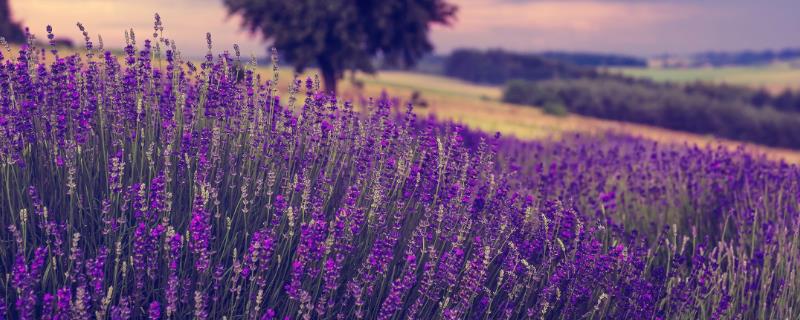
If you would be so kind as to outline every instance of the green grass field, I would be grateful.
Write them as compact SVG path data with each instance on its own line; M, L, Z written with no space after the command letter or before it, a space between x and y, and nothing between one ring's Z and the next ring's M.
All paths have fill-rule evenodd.
M777 64L763 67L739 67L705 68L669 69L659 68L613 68L608 70L630 76L647 78L659 81L683 82L700 81L745 85L758 88L765 88L775 91L787 88L800 88L800 68L791 66L787 64Z

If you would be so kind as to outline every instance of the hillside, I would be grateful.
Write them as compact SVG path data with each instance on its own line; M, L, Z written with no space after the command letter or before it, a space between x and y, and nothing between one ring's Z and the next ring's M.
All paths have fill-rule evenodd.
M732 148L742 145L756 152L764 152L773 158L786 160L792 162L800 162L800 152L786 149L765 147L753 144L747 144L701 135L692 134L642 125L571 115L561 117L545 114L540 109L500 102L502 88L498 87L476 85L444 77L392 71L382 73L376 76L358 75L357 79L363 81L364 87L361 93L367 96L375 96L385 89L392 94L407 99L415 89L430 103L428 108L416 108L419 115L435 114L439 118L461 122L471 127L489 131L498 131L504 134L524 138L540 138L560 135L567 132L588 132L613 131L647 138L668 143L689 143L701 145L710 145ZM342 85L345 95L353 96L358 93L348 81L343 81Z
M658 81L684 82L699 81L705 81L717 83L739 84L759 88L763 87L776 92L788 88L800 88L800 68L787 63L782 63L761 67L732 67L710 68L608 68L609 71L635 77L649 78Z

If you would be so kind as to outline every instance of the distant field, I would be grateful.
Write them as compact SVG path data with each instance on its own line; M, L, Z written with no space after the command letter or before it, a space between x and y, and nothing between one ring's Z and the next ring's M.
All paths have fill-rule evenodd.
M762 152L775 159L784 159L791 162L800 163L800 151L775 148L718 139L713 137L680 132L647 126L592 118L575 115L560 117L545 114L540 109L499 102L503 90L499 87L480 86L449 78L403 72L384 72L377 76L361 75L356 77L365 83L362 95L375 96L385 89L393 95L403 98L408 98L414 90L420 91L429 104L429 108L418 108L417 112L421 115L435 114L438 118L458 121L472 127L491 132L495 131L525 139L551 137L557 137L566 132L592 132L611 131L644 137L667 143L689 143L701 145L717 145L732 148L742 146L756 152ZM346 81L342 81L341 86L345 95L353 96L359 93Z
M772 90L781 90L787 88L800 88L800 68L790 66L786 64L759 67L739 67L705 68L669 69L657 68L611 68L611 72L618 72L630 76L648 78L658 81L686 82L695 81L704 81L745 85L758 88L762 87Z

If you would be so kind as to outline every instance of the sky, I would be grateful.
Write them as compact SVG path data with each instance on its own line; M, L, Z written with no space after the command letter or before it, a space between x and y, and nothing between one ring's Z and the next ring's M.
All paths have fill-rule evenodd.
M460 8L456 20L451 26L435 26L430 35L438 53L447 53L456 48L503 48L516 51L544 51L553 50L607 52L649 56L665 53L682 54L711 50L722 51L776 49L787 47L800 47L800 0L794 0L569 0L450 0ZM107 46L120 46L124 41L124 30L134 28L139 37L152 35L153 13L158 12L164 22L166 36L176 41L184 54L199 56L206 52L205 33L211 31L215 50L229 49L237 42L245 55L264 56L266 45L261 38L242 31L238 17L230 17L220 0L10 0L14 19L28 26L43 39L46 24L52 24L56 34L78 40L80 35L74 23L81 21L93 36L101 34Z

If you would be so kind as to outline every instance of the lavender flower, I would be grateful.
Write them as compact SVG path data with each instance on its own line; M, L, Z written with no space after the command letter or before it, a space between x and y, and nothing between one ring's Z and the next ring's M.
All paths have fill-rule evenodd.
M148 311L148 316L150 320L156 320L160 319L161 315L161 310L160 305L158 301L153 301L149 304Z
M387 93L376 99L348 101L322 93L313 77L293 79L287 95L279 96L277 65L268 81L256 66L242 64L238 53L209 54L199 65L186 60L164 34L162 21L156 16L153 39L138 39L129 31L123 53L103 52L84 34L88 52L67 55L23 45L16 57L0 56L0 179L1 231L0 272L0 317L62 319L95 317L117 319L163 318L325 319L493 319L546 318L645 319L798 318L800 252L796 247L800 226L800 166L774 161L747 151L671 145L610 133L583 135L564 134L560 138L525 141L482 132L433 118L419 118Z

